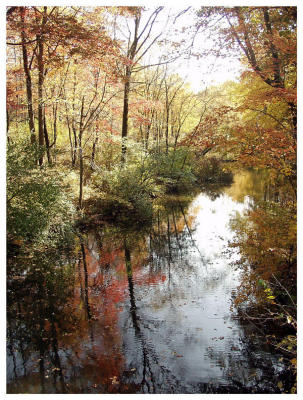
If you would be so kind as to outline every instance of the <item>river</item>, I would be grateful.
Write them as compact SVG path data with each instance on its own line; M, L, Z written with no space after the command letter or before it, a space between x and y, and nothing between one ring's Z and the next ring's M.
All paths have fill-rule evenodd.
M234 183L230 187L216 191L204 191L191 198L177 198L157 205L153 227L125 228L107 225L85 232L76 240L73 250L30 254L17 254L8 264L8 300L7 393L275 393L272 376L283 369L279 357L259 338L252 325L241 322L232 306L232 299L239 283L240 273L233 264L239 257L238 250L227 245L235 236L228 223L238 213L242 213L252 204L254 196L264 196L264 184L252 174L243 172L235 175Z

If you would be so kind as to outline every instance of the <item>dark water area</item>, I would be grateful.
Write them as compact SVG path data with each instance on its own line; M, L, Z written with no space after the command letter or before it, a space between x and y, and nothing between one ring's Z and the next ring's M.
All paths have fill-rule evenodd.
M276 393L277 387L273 377L284 369L278 355L259 338L253 326L239 321L231 303L241 276L232 264L240 258L237 249L227 247L235 236L228 224L235 213L243 213L252 203L254 198L265 198L269 193L263 177L246 171L235 175L234 183L230 187L216 191L204 191L190 199L178 198L157 205L153 226L134 230L107 225L87 232L76 238L73 248L68 251L51 250L42 252L17 253L8 259L7 307L7 393L255 393Z

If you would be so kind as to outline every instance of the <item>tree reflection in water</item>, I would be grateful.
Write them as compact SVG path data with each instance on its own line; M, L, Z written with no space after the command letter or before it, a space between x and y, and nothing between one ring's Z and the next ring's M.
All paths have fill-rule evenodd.
M50 252L42 254L38 251L30 253L20 254L8 260L7 277L7 320L8 328L7 336L9 353L11 357L8 361L8 368L10 372L12 360L15 379L17 383L13 391L26 390L28 383L35 390L40 385L40 393L48 393L48 385L46 381L52 370L54 391L64 393L66 389L58 341L58 332L70 331L74 323L70 308L66 305L73 292L74 259L68 258L69 254L58 260L58 253ZM27 377L34 372L31 383L27 382ZM10 383L8 388L10 392Z
M236 277L229 267L223 250L230 234L224 227L227 236L220 242L221 231L213 234L211 229L228 221L228 212L240 206L225 195L213 191L211 196L201 195L189 207L190 199L182 203L177 199L169 203L158 204L153 226L133 229L107 225L76 237L73 251L32 252L16 255L8 259L8 393L243 393L247 390L249 378L237 379L237 372L245 367L251 376L257 368L250 353L244 351L243 331L238 321L232 320L228 302L232 291L236 286ZM222 207L227 207L224 222L207 208L211 205L218 213Z

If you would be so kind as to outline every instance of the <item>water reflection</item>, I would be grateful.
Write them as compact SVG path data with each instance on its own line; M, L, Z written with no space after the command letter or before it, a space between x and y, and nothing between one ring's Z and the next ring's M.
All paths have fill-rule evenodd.
M70 310L66 303L72 295L74 264L72 259L58 259L58 255L51 252L47 254L21 254L8 261L8 272L7 295L8 312L7 317L8 333L7 338L9 359L8 360L8 371L16 381L16 392L28 384L24 379L34 371L33 378L30 383L30 390L35 392L39 386L39 392L47 393L46 380L52 367L53 379L52 385L55 391L65 392L65 384L62 369L60 353L58 345L58 332L69 330L73 328L74 322L71 317Z
M234 183L228 188L224 189L225 193L237 202L241 202L245 201L245 196L247 196L255 202L265 201L282 202L286 200L293 200L293 197L296 197L296 193L293 188L290 182L285 179L283 183L278 177L271 176L270 170L262 169L245 169L237 172L234 176Z
M236 179L234 187L225 193L200 194L191 202L182 202L177 199L173 202L158 205L153 227L133 230L109 226L86 233L75 239L74 250L69 252L42 254L36 253L19 255L9 260L8 271L8 393L213 393L254 392L257 378L263 380L267 370L252 361L258 356L268 359L267 367L273 364L273 357L263 349L258 349L253 353L247 351L244 330L231 313L231 293L237 287L238 277L231 264L239 255L227 251L227 245L234 235L229 228L229 220L235 212L242 212L249 204L248 197L239 196L243 186Z

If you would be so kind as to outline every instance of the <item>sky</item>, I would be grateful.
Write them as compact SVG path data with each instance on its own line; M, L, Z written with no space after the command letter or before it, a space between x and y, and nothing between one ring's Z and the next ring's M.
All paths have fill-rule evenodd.
M196 11L200 8L185 3L181 5L174 5L162 3L166 6L159 14L151 32L151 38L155 37L162 31L162 35L159 40L166 39L180 43L184 39L183 47L190 48L192 53L206 52L215 47L214 42L217 38L213 36L209 39L207 33L198 31L192 43L193 32L196 31L195 25L197 21ZM172 63L168 64L169 71L179 75L191 84L191 89L195 92L201 91L207 87L220 84L228 80L234 80L240 75L241 69L241 65L239 59L240 53L235 56L226 58L224 60L213 56L202 57L198 59L193 56L186 59L181 57ZM160 54L165 53L165 46L160 48L156 45L153 45L146 55L145 65L151 64L157 60ZM153 10L147 10L142 16L139 33ZM189 10L175 19L175 16L190 7ZM134 28L131 22L129 27ZM168 46L168 54L171 48ZM167 19L170 21L166 24ZM185 27L185 32L182 32Z
M214 42L217 38L214 33L209 39L207 32L196 32L197 17L196 13L199 8L188 4L177 4L173 5L163 1L164 8L158 15L149 33L149 37L142 49L142 53L147 48L153 39L157 37L157 41L162 41L167 40L171 42L181 43L180 49L191 49L191 53L197 53L206 52L216 47ZM198 59L193 56L185 58L181 56L173 62L168 64L168 71L179 75L189 83L193 92L198 92L210 86L220 84L228 80L234 80L240 75L241 67L239 59L240 53L223 59L217 58L213 56L204 56ZM146 65L152 65L157 63L163 54L168 54L169 59L173 46L163 44L159 47L156 41L148 50L144 58L140 60L140 64ZM134 32L134 20L128 19L126 27L126 19L122 17L116 20L115 36L117 39L126 41L130 31L132 39ZM155 9L155 6L151 4L142 14L138 32L139 36ZM146 37L147 29L142 36L141 43ZM219 23L223 26L223 20Z
M181 60L176 62L175 71L181 76L185 78L191 85L192 91L197 92L213 85L218 85L229 80L236 80L239 76L241 72L241 64L238 58L240 54L235 58L234 56L229 58L221 59L210 55L206 57L204 56L198 59L192 57L187 60ZM206 33L202 32L198 32L193 43L192 53L208 51L213 48L216 37L208 38ZM185 23L186 26L194 26L196 22L196 12L199 7L192 6L192 8L183 16L178 19L177 23L178 27L182 27Z

